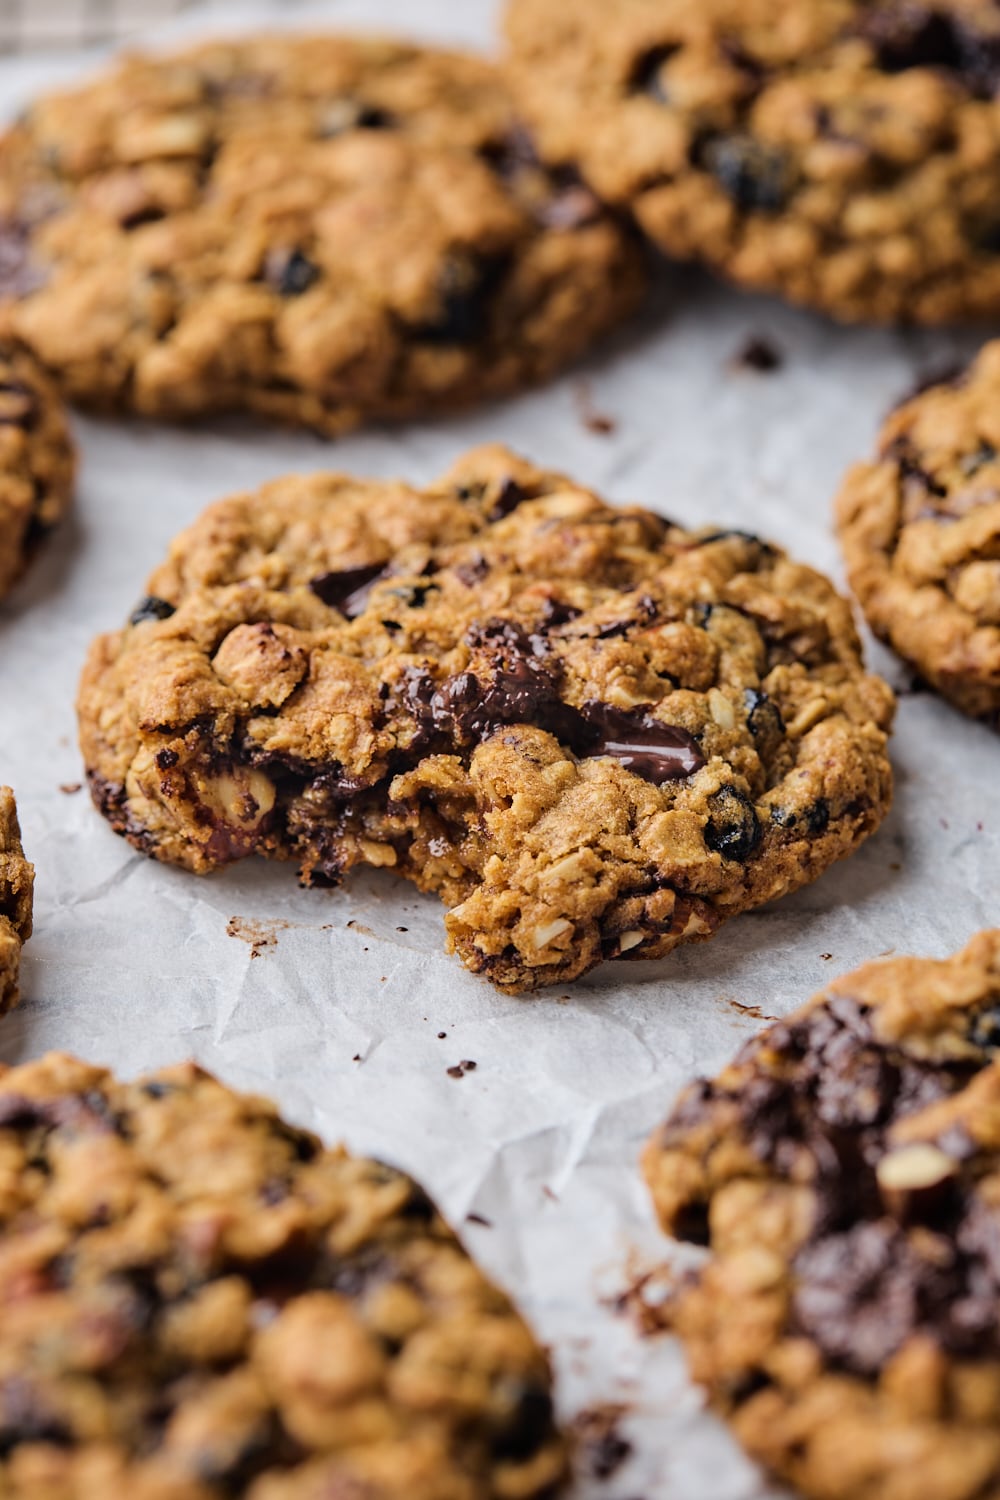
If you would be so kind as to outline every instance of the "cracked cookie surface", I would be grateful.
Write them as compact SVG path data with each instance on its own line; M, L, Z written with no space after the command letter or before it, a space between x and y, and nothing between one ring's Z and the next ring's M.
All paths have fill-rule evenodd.
M1000 19L992 0L783 0L618 0L611 14L604 0L512 0L507 15L514 93L547 162L577 165L588 184L610 203L631 208L644 231L669 255L704 261L741 285L772 290L847 320L939 322L995 314L1000 307Z
M315 1137L286 1123L267 1100L235 1093L189 1063L127 1084L73 1057L54 1055L0 1073L0 1153L4 1166L0 1213L0 1489L9 1500L65 1500L126 1494L135 1500L542 1500L561 1489L567 1452L553 1420L548 1361L504 1294L487 1282L416 1182L384 1164L324 1148Z
M882 427L877 461L850 470L837 502L837 523L850 581L872 628L940 692L968 714L1000 724L1000 341L988 344L965 374L924 390L894 410Z
M0 298L9 298L11 323L78 403L168 418L189 418L243 409L335 434L360 422L455 406L534 383L574 357L637 303L645 281L641 250L576 179L543 170L519 128L498 71L485 60L372 38L325 36L224 41L172 57L132 57L87 87L41 99L0 143Z
M824 577L741 532L686 532L647 510L612 507L563 476L544 472L501 447L474 450L428 489L328 475L286 479L212 507L174 545L127 628L93 643L78 697L82 748L95 802L119 833L155 857L202 873L254 852L297 862L305 883L336 884L359 863L390 868L445 901L449 949L511 993L576 978L605 958L661 957L683 940L710 936L727 917L809 882L874 831L888 807L892 784L885 743L894 701L884 682L864 673L849 608Z
M75 474L75 453L62 407L54 387L28 352L0 335L0 600L17 582L44 536L58 524L70 505Z
M34 867L25 859L14 793L8 788L0 785L0 1015L15 1007L20 997L18 985L22 945L30 938L32 930Z
M906 957L868 965L840 979L794 1014L751 1041L718 1079L691 1085L647 1149L644 1168L666 1231L710 1248L708 1262L681 1282L668 1318L686 1344L691 1368L751 1453L799 1491L818 1500L877 1500L923 1494L942 1500L992 1500L1000 1494L1000 938L997 930L980 934L961 953L941 962Z

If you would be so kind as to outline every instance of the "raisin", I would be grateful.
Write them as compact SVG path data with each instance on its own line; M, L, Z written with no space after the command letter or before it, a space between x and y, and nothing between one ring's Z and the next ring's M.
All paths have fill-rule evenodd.
M793 191L795 175L790 157L783 150L766 144L748 135L708 137L696 151L696 164L710 172L737 207L746 212L777 214L785 207Z
M493 293L503 274L505 261L500 257L478 258L471 255L454 253L445 259L440 273L438 289L439 311L433 319L416 327L414 331L424 341L436 344L471 344L481 338L487 330L489 303Z
M130 617L129 621L130 625L135 626L146 621L155 620L161 621L170 618L175 612L175 607L164 599L154 596L147 596L139 604Z
M710 798L711 814L704 833L705 842L709 849L727 859L743 862L754 852L761 839L761 828L753 803L745 794L731 786L724 786Z
M320 277L320 270L302 251L295 249L288 253L281 252L268 257L266 278L283 298L293 298L302 295L309 290Z
M534 1382L524 1382L514 1391L511 1413L495 1437L492 1446L494 1457L508 1461L523 1462L532 1456L551 1438L553 1431L553 1406L551 1396L546 1387Z

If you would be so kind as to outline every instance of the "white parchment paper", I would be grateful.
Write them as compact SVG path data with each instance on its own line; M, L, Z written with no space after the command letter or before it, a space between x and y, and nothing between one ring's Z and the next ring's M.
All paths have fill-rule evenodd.
M655 1228L635 1162L644 1138L688 1078L717 1068L767 1018L786 1013L834 975L878 954L911 951L942 956L1000 917L998 739L924 693L901 697L894 749L896 805L883 829L858 855L794 898L734 921L713 940L655 964L607 965L567 993L508 1000L443 956L440 907L391 879L365 875L340 892L299 891L291 868L251 863L204 881L151 863L113 835L79 790L73 698L87 641L124 619L172 536L212 500L288 471L325 468L427 481L472 443L501 440L619 500L639 501L687 523L748 526L840 577L830 506L843 467L870 452L881 413L920 376L972 351L972 335L848 330L684 272L667 275L654 305L586 364L546 390L451 420L364 433L333 444L236 422L185 433L134 423L76 422L83 462L78 509L0 612L0 777L17 789L27 849L37 866L36 933L26 952L23 1007L0 1025L0 1058L13 1063L62 1047L132 1074L192 1055L232 1084L272 1094L296 1121L412 1170L436 1197L482 1263L515 1295L555 1354L565 1415L595 1403L619 1402L633 1455L608 1481L582 1474L574 1500L763 1500L776 1495L704 1407L670 1338L642 1339L607 1300L671 1250ZM486 0L347 0L202 9L166 38L266 17L284 24L337 23L401 28L414 34L489 47L493 6ZM50 56L0 61L0 99L13 112L38 88L86 71L95 57ZM766 334L786 355L780 371L759 375L734 367L733 356L750 335ZM595 433L581 421L581 382L615 431ZM872 660L901 686L910 676L876 647ZM458 1081L445 1070L466 1058L478 1066Z

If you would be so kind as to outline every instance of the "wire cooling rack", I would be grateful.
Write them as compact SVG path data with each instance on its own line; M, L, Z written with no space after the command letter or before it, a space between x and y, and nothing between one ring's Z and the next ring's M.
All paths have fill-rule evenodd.
M126 37L147 25L164 20L196 6L201 0L0 0L0 51L15 52L48 47L82 46Z

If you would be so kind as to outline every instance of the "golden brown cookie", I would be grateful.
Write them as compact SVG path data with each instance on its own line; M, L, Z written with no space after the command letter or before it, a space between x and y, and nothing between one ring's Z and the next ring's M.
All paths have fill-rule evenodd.
M727 917L807 883L873 833L890 804L891 774L885 748L893 698L883 681L865 674L849 607L825 578L752 535L729 531L688 532L640 508L616 509L562 475L542 471L502 447L474 450L427 490L326 474L285 479L212 507L175 544L128 626L93 643L79 695L81 742L94 799L115 829L152 856L203 873L253 853L295 861L306 884L336 885L360 863L391 869L444 899L449 946L469 968L514 993L576 978L604 959L661 957L682 941L711 936Z
M836 981L802 1009L751 1041L715 1081L692 1084L647 1149L644 1168L666 1231L710 1248L709 1260L680 1285L669 1317L686 1345L691 1369L750 1452L803 1494L819 1500L885 1500L922 1495L941 1500L997 1500L1000 1484L1000 930L981 933L962 952L942 962L903 957L868 965Z
M499 73L484 59L373 38L275 35L222 42L170 57L130 57L88 86L41 99L0 143L0 297L12 298L11 321L76 402L178 419L238 408L336 433L360 422L455 406L531 384L573 358L635 305L644 286L643 258L630 237L576 179L542 169L520 131Z
M20 998L18 985L22 945L32 936L34 869L24 856L14 794L9 788L0 785L0 1015L13 1008Z
M6 1500L78 1500L88 1495L133 1500L551 1500L566 1474L566 1448L553 1419L549 1363L507 1298L480 1273L420 1187L390 1166L324 1148L315 1137L286 1123L267 1100L235 1093L190 1064L129 1083L66 1055L0 1071L0 1155L4 1164L0 1222L0 1488Z
M37 546L62 518L70 504L75 474L75 453L62 407L53 385L30 354L0 334L0 599L5 595L21 575Z
M992 0L620 0L510 0L507 15L514 97L534 131L541 155L556 169L577 165L589 186L610 203L631 210L646 233L669 255L706 262L743 286L771 289L847 320L938 322L996 314L1000 307L1000 16Z
M922 391L898 407L882 427L877 461L851 469L838 499L837 520L850 582L874 631L896 649L929 682L964 712L996 723L1000 717L1000 342L988 343L967 373Z

